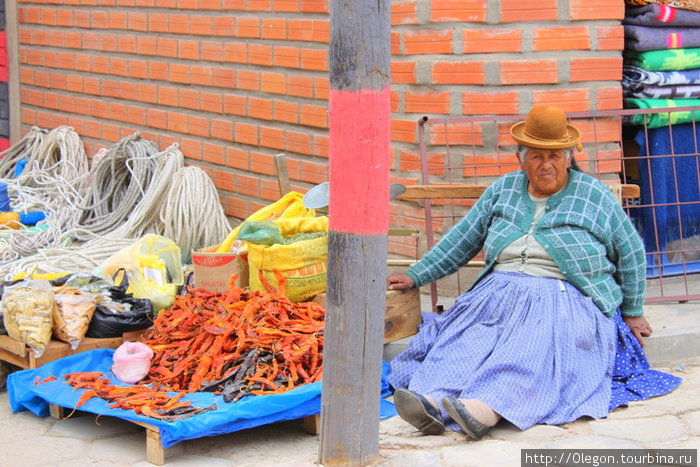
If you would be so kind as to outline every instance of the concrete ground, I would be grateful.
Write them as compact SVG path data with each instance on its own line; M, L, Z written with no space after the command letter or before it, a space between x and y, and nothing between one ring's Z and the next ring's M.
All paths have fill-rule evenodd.
M559 426L537 426L522 432L506 422L501 422L483 440L475 442L458 433L449 432L441 436L423 436L397 416L380 422L379 455L370 466L519 466L521 449L528 448L616 448L680 448L697 450L700 445L700 312L700 302L646 306L646 315L656 331L646 342L646 349L653 367L684 378L680 387L670 394L616 410L603 420L584 419ZM11 414L7 392L0 394L0 467L59 466L147 466L145 429L122 420L79 413L65 420L37 417L28 412ZM305 433L299 420L279 423L219 436L182 442L166 450L166 466L317 466L319 454L319 437Z

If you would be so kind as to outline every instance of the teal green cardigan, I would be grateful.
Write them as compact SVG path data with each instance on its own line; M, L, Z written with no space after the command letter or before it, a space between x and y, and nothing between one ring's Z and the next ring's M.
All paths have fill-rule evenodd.
M545 213L535 225L533 235L549 253L569 282L591 299L608 316L613 316L619 306L623 316L642 316L646 281L646 268L644 247L640 237L621 206L606 185L582 172L569 170L569 179L564 189L547 200ZM499 254L506 245L527 233L534 213L534 205L527 194L527 176L522 170L504 175L490 185L464 218L446 233L436 245L419 261L406 271L418 287L454 273L484 248L486 266L471 287L472 288L491 270Z

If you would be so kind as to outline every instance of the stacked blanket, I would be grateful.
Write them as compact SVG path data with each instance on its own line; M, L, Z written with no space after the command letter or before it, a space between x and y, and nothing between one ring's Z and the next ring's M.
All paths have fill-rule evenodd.
M666 49L693 48L700 47L700 29L691 27L662 27L630 25L625 25L624 29L626 49L638 52L652 51Z
M700 0L625 0L627 4L623 22L625 33L625 46L622 85L625 109L648 109L642 114L626 116L624 120L639 150L639 167L642 208L631 212L640 228L648 252L671 252L650 258L648 277L700 271L700 258L691 245L700 240L700 209L697 170L699 162L698 149L700 142ZM685 250L677 254L673 250Z
M661 0L655 1L626 0L626 15L623 21L625 32L625 46L622 85L625 108L644 109L697 106L700 102L700 10L700 0ZM626 124L641 125L646 123L649 128L655 128L671 124L691 122L699 118L698 112L689 111L650 114L646 116L638 115L628 118Z

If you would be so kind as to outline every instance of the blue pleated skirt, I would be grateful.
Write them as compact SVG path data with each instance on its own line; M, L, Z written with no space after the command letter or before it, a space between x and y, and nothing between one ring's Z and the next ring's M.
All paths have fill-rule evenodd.
M519 273L495 271L488 275L472 290L460 296L452 307L440 315L426 313L426 319L406 349L392 360L388 381L395 388L406 388L439 401L446 396L483 401L504 418L523 430L537 424L562 424L586 416L602 419L611 410L630 401L667 393L681 383L678 377L651 370L641 348L622 319L606 317L591 300L566 281L549 278L540 278ZM459 429L452 422L450 428Z

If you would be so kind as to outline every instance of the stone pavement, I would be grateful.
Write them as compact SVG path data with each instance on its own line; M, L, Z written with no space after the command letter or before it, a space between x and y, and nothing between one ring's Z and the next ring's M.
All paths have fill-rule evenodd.
M483 440L475 442L458 433L449 432L441 436L423 436L397 416L380 422L379 456L371 467L476 466L520 466L520 450L526 448L655 448L700 449L700 347L697 340L700 335L700 303L695 303L647 306L647 314L655 332L645 345L653 367L680 376L684 379L680 387L670 394L618 409L602 420L583 419L560 426L537 426L522 432L506 422L499 423ZM0 394L0 467L60 466L147 466L145 429L121 420L81 413L65 420L43 419L26 412L11 414L7 392ZM317 466L319 451L319 437L304 433L300 421L289 421L219 436L182 442L166 450L166 466Z

